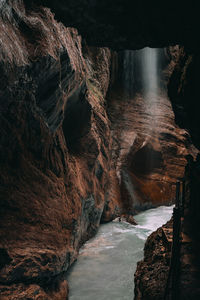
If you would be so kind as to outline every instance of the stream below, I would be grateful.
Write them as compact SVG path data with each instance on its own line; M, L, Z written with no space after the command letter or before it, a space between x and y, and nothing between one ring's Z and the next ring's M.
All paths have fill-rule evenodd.
M70 289L69 300L133 300L134 296L134 275L138 261L140 261L143 257L143 250L145 242L148 236L154 231L169 220L172 216L173 206L168 207L162 206L154 209L150 209L135 216L135 220L139 224L135 226L125 222L119 222L115 220L109 223L101 225L98 232L95 237L89 240L80 250L80 254L77 260L71 268L69 272L67 280L68 280Z

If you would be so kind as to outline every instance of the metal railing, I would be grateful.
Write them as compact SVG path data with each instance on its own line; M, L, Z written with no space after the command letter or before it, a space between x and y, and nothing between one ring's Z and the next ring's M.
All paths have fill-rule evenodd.
M176 183L176 197L175 206L173 210L173 237L171 249L171 255L170 264L167 282L165 290L164 300L178 300L179 298L179 285L180 265L180 261L181 239L181 233L182 217L184 216L185 198L186 187L185 183L185 179L182 179Z

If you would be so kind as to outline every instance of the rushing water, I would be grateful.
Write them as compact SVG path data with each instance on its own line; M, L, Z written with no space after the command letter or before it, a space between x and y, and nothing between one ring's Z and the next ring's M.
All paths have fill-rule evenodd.
M144 244L149 234L168 221L172 214L173 206L169 207L163 206L155 209L151 209L137 215L135 218L139 225L134 226L124 222L113 221L113 222L107 224L101 225L99 230L96 236L85 244L80 251L80 254L77 261L71 269L68 278L70 289L70 300L133 300L134 294L134 273L136 269L137 262L143 258L143 250Z

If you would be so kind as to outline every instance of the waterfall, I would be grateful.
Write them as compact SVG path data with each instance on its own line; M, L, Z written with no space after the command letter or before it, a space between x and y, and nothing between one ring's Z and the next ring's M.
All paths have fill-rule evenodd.
M157 95L158 93L158 53L157 49L147 48L145 48L140 51L141 55L141 65L142 75L143 91L143 95L144 99L146 99L152 94Z
M127 107L128 113L124 113L122 120L122 124L124 124L123 141L129 140L123 144L121 153L127 155L129 162L122 165L121 175L121 179L123 183L124 193L128 206L134 210L142 203L143 206L149 203L157 197L151 189L154 185L159 189L154 181L157 175L157 170L161 169L164 162L162 154L162 146L159 139L161 131L160 126L164 126L165 120L165 105L162 105L165 101L164 97L166 86L164 85L165 81L163 70L166 68L168 63L166 58L165 49L147 48L133 51L129 50L123 52L123 67L121 76L123 87L123 93L122 98ZM146 178L144 182L142 176Z
M123 58L122 68L122 72L121 76L124 93L124 95L128 96L129 98L133 98L138 91L143 97L145 99L149 98L153 94L154 96L159 94L159 87L161 86L162 72L162 65L165 61L165 49L151 48L147 47L140 50L127 50L120 54Z

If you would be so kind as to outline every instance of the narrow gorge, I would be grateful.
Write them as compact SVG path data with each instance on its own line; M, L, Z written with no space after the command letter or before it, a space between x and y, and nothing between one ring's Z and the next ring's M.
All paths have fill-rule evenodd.
M76 1L18 0L0 0L0 125L0 300L98 299L118 300L185 299L196 299L200 298L199 281L199 234L198 230L200 209L199 194L199 156L200 138L198 80L200 42L198 33L199 23L197 5L169 1L165 6L159 2L120 0L116 2L80 0ZM109 249L106 263L115 274L120 273L115 279L107 275L106 267L88 261L87 265L78 265L82 255L99 255L104 246ZM79 277L72 275L77 265L81 275L86 272L95 278L94 294L89 295L90 276L86 288ZM96 268L101 270L102 281L92 275ZM178 232L178 252L174 251L176 238ZM123 279L129 264L131 268L127 278ZM172 205L176 205L171 221ZM95 290L96 286L100 287L100 296ZM124 257L124 262L119 262L117 257ZM112 286L110 280L120 284ZM100 255L100 263L106 257ZM174 264L174 255L178 263ZM73 290L79 293L73 296Z

